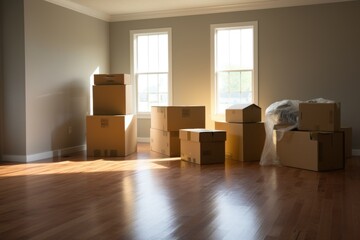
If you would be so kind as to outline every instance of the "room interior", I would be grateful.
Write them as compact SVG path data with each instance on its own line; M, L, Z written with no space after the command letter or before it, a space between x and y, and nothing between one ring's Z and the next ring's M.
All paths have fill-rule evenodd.
M106 13L89 8L93 1L23 0L2 0L1 5L0 44L0 120L0 146L2 190L1 213L5 218L0 234L5 240L20 237L38 237L42 239L65 236L70 237L78 231L79 237L90 238L101 236L112 238L120 236L124 239L292 239L358 239L360 232L356 227L359 223L359 197L360 113L356 108L360 98L357 87L360 71L358 66L360 53L360 1L354 1L257 1L234 4L198 7L194 6L178 10L153 9L149 12ZM222 166L197 166L187 165L178 159L171 159L149 151L150 118L139 118L137 127L139 152L128 158L101 159L87 158L84 154L86 147L86 134L85 117L91 113L91 87L94 73L130 73L130 30L172 28L172 84L173 90L172 101L174 105L202 105L206 107L206 128L214 129L211 101L210 24L258 21L258 53L259 71L258 102L264 119L265 110L271 103L285 99L309 100L320 97L341 102L341 121L343 126L352 128L352 155L343 171L317 173L282 167L261 167L255 163L229 162ZM144 199L143 207L151 208L153 201L175 201L179 213L176 222L168 223L171 208L168 202L157 223L146 225L157 213L153 211L135 217L129 213L138 223L135 227L124 220L106 224L107 219L128 215L120 206L112 209L105 204L115 204L119 196L108 193L115 190L118 195L127 195L126 184L119 191L115 182L126 182L127 178L144 184L143 189L130 197ZM231 215L232 210L247 217L241 223L253 230L236 227L237 218ZM148 183L159 197L149 201L154 195L146 191L146 183L152 175L158 182ZM191 185L184 195L170 189L176 188L186 189L179 181ZM51 192L48 197L42 190L56 188L52 183L59 184L59 193ZM27 216L15 226L8 222L18 218L18 212ZM124 196L121 203L132 209L139 209L128 202ZM183 205L183 201L192 202L193 213ZM68 224L61 224L61 218L55 218L53 214L60 214ZM32 230L28 225L31 221L39 221ZM85 234L82 230L88 226L96 226ZM166 185L163 190L154 188L155 184ZM159 224L167 227L168 231L160 232ZM98 193L105 185L110 187L102 194ZM48 225L39 224L46 218L50 219ZM226 201L220 209L216 201ZM125 231L113 230L125 225ZM26 191L33 200L26 201ZM112 168L123 169L118 172L111 172ZM194 194L203 190L206 196ZM149 164L140 159L153 159ZM250 206L240 201L253 201ZM70 206L67 211L61 202ZM240 194L236 192L242 188L246 190ZM75 165L82 161L85 167ZM54 207L65 211L63 215ZM103 220L105 225L95 225ZM91 198L97 200L85 204ZM75 204L84 204L81 209ZM22 227L23 233L15 230ZM195 1L183 1L189 4ZM139 160L137 164L130 160ZM94 168L103 168L103 172ZM177 230L172 229L178 223ZM161 209L157 204L154 209ZM117 179L113 184L111 178ZM41 204L49 211L43 210Z

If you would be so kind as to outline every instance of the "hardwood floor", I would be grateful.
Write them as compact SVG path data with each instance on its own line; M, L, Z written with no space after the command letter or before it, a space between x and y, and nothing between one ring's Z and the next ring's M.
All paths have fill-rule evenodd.
M98 159L88 158L82 153L67 157L45 160L40 162L24 164L0 164L0 239L207 239L267 239L360 239L360 157L355 157L347 160L346 169L321 173L285 167L263 167L256 163L244 163L227 160L225 164L207 165L198 165L185 162L177 158L171 158L149 151L149 144L140 144L137 153L125 158Z

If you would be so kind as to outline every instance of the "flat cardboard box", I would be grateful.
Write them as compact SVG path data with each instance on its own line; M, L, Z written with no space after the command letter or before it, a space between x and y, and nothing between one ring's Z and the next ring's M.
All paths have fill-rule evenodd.
M96 157L120 157L129 155L137 151L137 119L135 115L115 115L111 116L89 115L86 118L86 129L87 151L87 156Z
M226 109L225 112L226 113L225 117L225 121L228 122L238 123L257 122L261 122L261 108L255 104L239 104L241 105L236 105L231 108Z
M340 169L344 169L344 149L343 132L322 132L300 131L287 131L277 143L277 154L281 164L291 167L316 171L323 171Z
M205 106L153 106L151 109L151 128L157 129L165 131L179 131L179 129L194 128L205 128Z
M93 115L120 115L133 114L132 85L93 85Z
M342 131L344 134L344 139L345 157L348 158L352 157L352 128L350 127L343 127L339 130Z
M194 141L180 140L181 158L182 160L202 165L205 164L217 164L225 162L225 141L207 142L198 142Z
M170 157L179 157L180 155L180 146L179 131L164 131L150 128L150 150L156 152L161 153Z
M131 76L128 74L94 74L94 84L97 85L124 85L131 84Z
M196 129L180 129L179 138L182 140L192 141L201 142L210 142L225 141L226 139L226 131L222 130L211 130L200 128Z
M341 120L340 103L299 103L299 125L298 129L308 131L340 131Z
M260 161L261 156L265 141L265 128L263 122L255 123L235 123L219 122L215 122L215 129L220 130L226 130L227 138L225 144L225 149L226 157L233 160L248 162L249 161Z

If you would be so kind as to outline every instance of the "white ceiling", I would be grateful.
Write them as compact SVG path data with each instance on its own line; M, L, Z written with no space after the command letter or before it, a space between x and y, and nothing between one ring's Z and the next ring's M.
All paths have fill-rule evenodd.
M350 1L352 0L46 0L46 1L92 16L108 21L118 21L166 17L192 15L201 14L225 12L272 8L295 6L328 3Z

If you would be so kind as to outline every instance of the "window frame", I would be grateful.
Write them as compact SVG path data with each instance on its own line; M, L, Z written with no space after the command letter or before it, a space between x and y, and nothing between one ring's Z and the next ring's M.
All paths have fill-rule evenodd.
M138 118L146 119L150 119L151 115L151 111L148 113L138 112L138 84L135 70L136 52L135 46L134 44L136 36L138 35L167 33L168 37L168 105L172 105L172 28L157 28L155 29L148 29L134 30L130 30L130 73L133 80L133 93L134 109L134 113L136 113Z
M211 112L212 120L217 121L225 121L225 113L221 114L217 113L217 108L216 110L217 102L216 76L217 72L215 62L216 58L215 53L216 55L216 31L218 30L235 28L239 28L252 27L253 29L253 47L254 45L253 54L254 60L253 67L252 98L252 102L258 105L258 21L251 21L247 22L242 22L219 24L210 24L210 37L211 41L210 44L211 52L210 50L211 58Z

